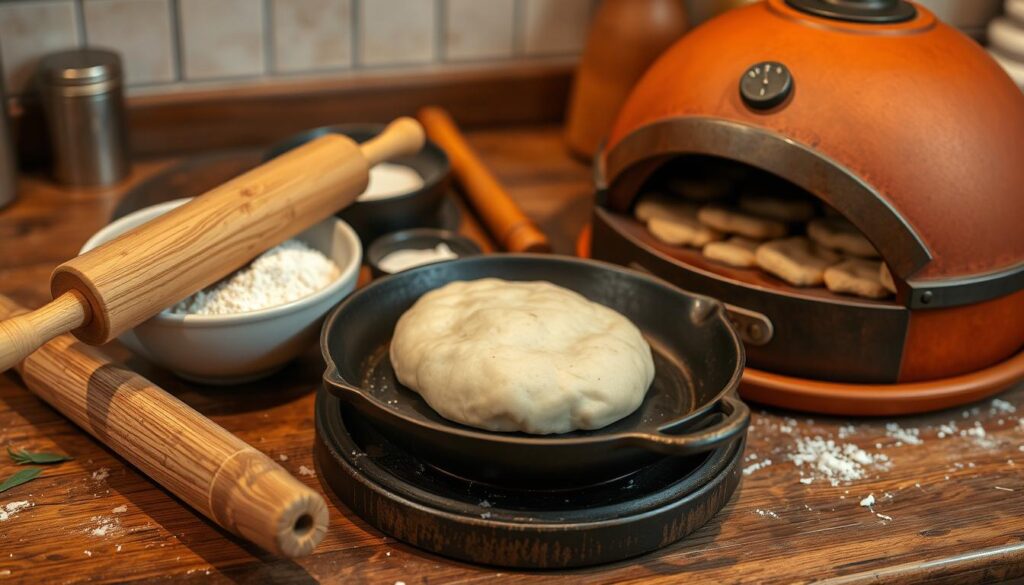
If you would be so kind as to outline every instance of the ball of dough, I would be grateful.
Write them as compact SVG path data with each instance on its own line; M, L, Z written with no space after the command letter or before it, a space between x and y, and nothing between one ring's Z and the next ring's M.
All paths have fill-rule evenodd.
M418 392L431 407L447 419L486 430L546 434L601 428L630 414L640 406L655 374L651 349L636 326L620 314L567 289L545 282L512 282L491 278L472 281L457 281L423 295L397 322L390 349L390 358L399 382Z

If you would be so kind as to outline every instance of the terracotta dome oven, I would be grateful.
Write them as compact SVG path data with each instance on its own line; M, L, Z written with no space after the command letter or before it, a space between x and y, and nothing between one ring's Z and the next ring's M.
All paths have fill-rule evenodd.
M932 389L932 398L896 406L873 399L831 402L827 394L775 400L771 392L760 392L756 398L798 408L867 414L940 408L989 393L1021 377L1024 321L1024 95L980 46L918 5L900 0L768 0L729 12L695 29L669 49L643 76L620 113L596 166L597 197L590 249L591 256L649 271L687 290L710 295L726 302L747 348L749 366L770 378L861 393ZM820 215L841 215L867 239L891 274L894 294L881 300L840 295L820 287L797 287L756 268L738 268L710 261L699 249L665 244L633 216L638 200L648 193L729 203L750 190L811 201ZM970 385L975 390L940 399L928 380ZM790 234L802 234L804 227L789 225ZM967 380L982 372L989 378Z

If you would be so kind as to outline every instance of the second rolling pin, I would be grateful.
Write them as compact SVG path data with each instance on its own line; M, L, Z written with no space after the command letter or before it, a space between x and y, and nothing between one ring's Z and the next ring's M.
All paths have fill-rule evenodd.
M424 141L422 126L409 117L392 122L379 136L361 145L342 135L327 134L265 163L171 211L57 267L50 280L53 302L24 316L0 322L0 371L8 369L51 338L71 330L77 338L94 345L105 343L171 305L236 270L267 249L285 241L353 202L368 184L370 168L379 162L419 151Z
M138 374L111 363L98 349L87 346L66 333L49 342L16 367L24 383L31 391L170 492L225 529L273 553L287 557L306 555L321 541L328 527L328 513L324 497L300 482L270 458ZM25 311L18 304L0 294L0 318L9 318Z
M521 210L473 151L447 112L437 107L424 107L417 115L429 138L440 146L450 158L453 172L473 208L482 218L489 232L505 250L512 252L550 252L551 248L547 238Z

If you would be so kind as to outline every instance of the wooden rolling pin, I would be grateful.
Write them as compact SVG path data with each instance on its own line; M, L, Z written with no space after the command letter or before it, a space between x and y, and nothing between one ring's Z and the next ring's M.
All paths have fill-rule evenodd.
M472 206L482 218L488 230L503 248L511 252L550 252L551 248L546 236L522 211L478 157L446 111L437 107L424 107L416 114L429 138L440 146L448 155L455 176Z
M296 148L91 251L58 266L51 277L52 302L42 308L0 323L0 372L5 371L54 336L71 331L80 339L93 345L104 343L184 298L226 276L266 250L294 236L350 204L367 186L370 167L382 161L419 151L424 141L423 128L412 118L402 118L389 125L380 135L361 145L339 134L328 134Z
M111 363L99 350L83 344L70 335L59 335L16 366L26 386L73 422L119 454L160 485L223 528L277 555L292 557L309 554L322 539L328 527L328 511L323 497L297 480L273 460L136 373ZM0 294L0 318L10 318L26 309Z

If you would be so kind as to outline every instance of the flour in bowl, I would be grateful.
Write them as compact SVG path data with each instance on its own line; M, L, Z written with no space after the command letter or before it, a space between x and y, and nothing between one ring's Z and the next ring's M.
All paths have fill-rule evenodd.
M423 265L458 258L458 254L453 251L447 244L442 242L434 248L422 249L409 249L397 250L386 255L378 263L379 268L386 273L392 274Z
M297 240L289 240L265 252L248 265L215 284L190 296L172 307L169 312L176 314L203 315L223 315L249 312L279 306L305 297L323 289L339 277L340 271L336 264L320 252Z
M365 191L358 197L357 201L370 201L389 198L407 194L423 188L424 181L420 174L414 169L404 165L389 163L379 163L371 168L368 185Z

